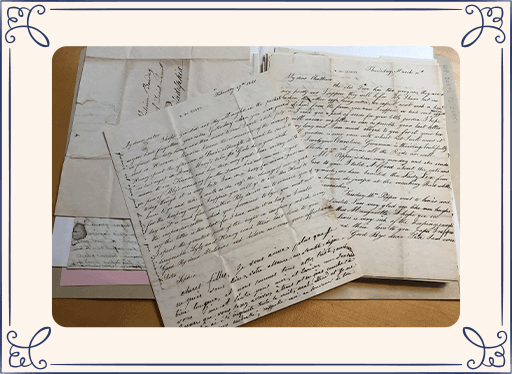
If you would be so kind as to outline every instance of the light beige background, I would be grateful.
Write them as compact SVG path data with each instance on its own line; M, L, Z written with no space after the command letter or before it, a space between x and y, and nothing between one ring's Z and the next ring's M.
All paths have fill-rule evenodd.
M50 48L41 48L30 39L26 29L14 30L15 43L2 43L2 96L3 166L2 307L3 371L12 369L6 366L10 346L5 340L5 332L12 330L18 333L17 343L26 345L36 331L45 326L52 327L51 337L44 344L31 351L34 362L44 358L52 371L184 370L193 371L207 369L203 367L138 367L133 368L49 366L56 363L162 362L317 363L459 363L463 365L446 367L421 367L422 371L467 371L466 363L471 359L480 361L483 352L468 342L461 332L466 325L477 330L488 346L500 343L495 334L501 330L509 331L509 253L505 252L505 327L500 326L500 159L501 155L500 58L503 47L505 70L505 191L509 191L509 91L510 19L509 2L484 4L503 7L505 15L503 29L508 36L504 44L496 44L496 30L484 29L480 39L470 48L461 48L461 40L468 31L480 24L479 14L467 15L464 9L468 3L400 3L327 3L224 3L224 7L309 7L450 8L463 9L454 11L366 11L232 11L228 12L174 11L71 12L50 10L65 7L213 7L211 3L164 4L136 3L43 3L47 11L42 15L32 14L30 23L48 35ZM53 322L51 310L51 223L49 219L51 182L51 59L56 49L68 45L442 45L451 46L460 54L461 68L461 209L464 213L461 219L461 314L458 323L448 328L207 329L180 329L62 328ZM8 206L5 194L8 186L7 103L9 48L12 62L12 214L12 272L11 327L8 318L7 225ZM412 371L415 367L348 367L317 367L323 371ZM279 370L312 371L315 367L213 367L218 371L246 371ZM8 31L6 9L21 3L2 3L2 30ZM510 227L509 213L510 200L505 192L505 228ZM509 230L505 230L505 249L510 247ZM35 4L22 3L28 8Z

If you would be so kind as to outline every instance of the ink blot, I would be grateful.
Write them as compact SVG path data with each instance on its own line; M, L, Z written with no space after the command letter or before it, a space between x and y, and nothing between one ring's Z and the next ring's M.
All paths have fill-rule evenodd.
M72 234L72 239L75 240L79 240L84 239L87 235L87 233L84 225L80 223L76 223L74 226Z

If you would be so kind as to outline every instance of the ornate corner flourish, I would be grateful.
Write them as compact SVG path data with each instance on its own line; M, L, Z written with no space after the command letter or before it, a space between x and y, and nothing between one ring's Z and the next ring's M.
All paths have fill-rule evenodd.
M479 334L473 329L469 327L463 327L463 333L467 340L477 347L482 348L482 358L479 364L477 366L475 360L471 359L467 363L468 368L473 369L477 369L481 366L492 367L503 367L506 361L504 356L505 350L503 346L507 340L507 335L505 331L501 331L497 333L498 339L505 339L500 344L493 346L486 346L483 340ZM501 365L495 364L495 360L493 356L487 357L488 364L484 363L486 359L486 354L488 349L494 349L494 356L502 359L503 361ZM468 335L468 331L473 332L479 340L481 342L476 342L471 339ZM501 353L499 350L501 347Z
M14 368L23 367L27 367L33 365L37 369L45 369L47 366L47 362L44 360L39 360L37 364L44 365L39 367L33 361L31 353L31 349L39 346L47 340L51 333L51 327L45 327L37 331L30 341L29 346L23 346L15 344L11 341L11 337L13 339L17 338L17 333L14 331L9 331L7 334L7 339L11 346L9 353L10 354L9 361L9 365ZM13 358L16 358L20 356L20 352L14 348L21 349L27 349L28 359L30 362L26 364L24 363L27 361L26 357L19 357L19 364L13 364ZM38 342L34 342L39 334L44 332L46 330L46 335ZM12 335L10 338L10 333Z
M504 15L503 8L499 7L486 7L481 9L477 6L472 4L466 7L465 10L467 14L473 14L474 12L473 8L479 11L481 19L481 26L478 26L469 31L463 38L461 42L462 47L468 47L474 44L478 40L482 33L484 28L489 28L498 30L502 35L498 34L495 38L495 41L500 44L504 42L506 38L505 34L501 28L503 24L503 17ZM493 16L494 10L500 10L500 17L492 17L492 24L487 25L485 24L484 13L485 9L487 11L485 15L489 18ZM475 38L470 42L466 42L466 38L474 33L478 32ZM499 23L499 28L495 24ZM501 36L503 39L499 40Z
M21 28L27 28L28 32L31 37L39 46L44 47L48 47L50 44L49 40L44 33L35 27L30 25L30 17L33 10L36 10L37 14L41 15L45 13L45 9L43 5L36 5L30 9L23 7L9 7L7 10L7 20L9 29L5 35L5 41L8 43L13 43L16 39L13 35L9 35L10 32L16 29ZM12 24L16 24L19 20L25 16L25 12L23 11L28 11L26 18L26 24L24 25L13 26ZM35 35L44 37L44 43L37 40L32 31L36 31ZM10 16L10 11L17 10L14 16Z

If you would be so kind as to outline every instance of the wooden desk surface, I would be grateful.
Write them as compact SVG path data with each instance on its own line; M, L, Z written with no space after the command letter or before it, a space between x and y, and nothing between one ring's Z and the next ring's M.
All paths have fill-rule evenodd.
M416 300L307 300L246 324L247 327L447 327L453 325L458 319L460 311L460 301ZM88 299L57 299L53 298L53 317L58 324L65 327L158 327L163 325L155 300L110 300ZM52 208L54 212L67 138L69 120L71 112L76 76L80 52L85 47L64 47L55 52L53 60L53 85L52 89L53 99L53 130ZM459 87L459 62L457 53L447 47L434 47L434 53L448 56L452 61L457 87Z

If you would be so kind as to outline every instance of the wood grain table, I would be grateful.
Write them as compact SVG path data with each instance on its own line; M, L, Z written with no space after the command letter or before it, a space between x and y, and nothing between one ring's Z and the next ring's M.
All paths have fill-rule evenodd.
M460 311L460 301L434 300L307 300L246 324L245 327L447 327L453 325L458 319ZM155 300L67 299L53 298L53 317L58 324L65 327L159 327L163 325ZM61 171L64 157L80 52L85 47L65 47L56 51L53 60L53 85L52 89L53 99L53 145L52 206L54 211ZM459 86L459 62L457 54L449 47L434 47L434 53L448 56L452 60L457 87Z

